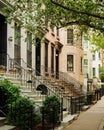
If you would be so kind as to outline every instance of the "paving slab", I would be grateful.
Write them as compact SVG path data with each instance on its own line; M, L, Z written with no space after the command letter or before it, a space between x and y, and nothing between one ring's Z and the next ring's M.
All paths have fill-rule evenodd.
M75 120L70 124L62 129L63 130L104 130L103 128L104 124L104 95L96 104L92 105L89 109L85 111L80 113L80 115L79 115L77 120Z
M11 130L17 127L14 127L16 126L5 125L3 126L2 127L1 125L0 130Z

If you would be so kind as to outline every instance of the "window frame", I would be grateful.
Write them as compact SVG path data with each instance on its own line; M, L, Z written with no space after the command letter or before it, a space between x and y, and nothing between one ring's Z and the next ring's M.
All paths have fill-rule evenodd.
M67 29L67 44L69 45L73 45L74 43L74 30L72 29Z
M70 54L68 54L67 57L67 71L69 72L73 72L74 70L74 55Z

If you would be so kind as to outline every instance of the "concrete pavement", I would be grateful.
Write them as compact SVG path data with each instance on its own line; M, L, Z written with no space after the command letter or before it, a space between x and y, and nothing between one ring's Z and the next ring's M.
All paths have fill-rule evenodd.
M104 130L103 125L104 127L104 95L96 104L90 107L87 111L81 112L77 119L78 120L75 120L70 124L66 127L61 130Z

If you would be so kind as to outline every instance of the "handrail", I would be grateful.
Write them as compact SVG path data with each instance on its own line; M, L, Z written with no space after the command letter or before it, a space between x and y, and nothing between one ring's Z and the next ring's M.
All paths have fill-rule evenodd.
M61 72L58 73L54 71L52 72L51 73L51 68L49 68L47 69L49 73L54 74L57 76L54 78L59 77L59 80L63 81L69 84L73 84L74 85L73 88L74 89L76 90L77 87L77 90L79 90L81 85L84 85L77 80L71 76L64 72L59 71ZM43 76L45 79L45 75L40 74L38 71L34 69L30 66L30 67L34 72L35 70L35 76L37 72L38 73L39 73L39 75ZM27 64L22 57L21 60L27 67ZM45 69L46 67L45 66L41 66L41 69ZM80 89L80 93L84 94L83 93L83 90L82 93ZM29 66L29 65L28 64L28 66Z
M30 68L31 73L31 77L32 83L34 79L38 81L39 83L44 84L45 84L49 92L49 93L53 93L55 96L56 94L52 89L49 88L51 87L48 87L49 85L48 86L46 82L44 82L44 79L46 79L46 77L42 75L41 74L41 79L37 79L39 78L35 77L36 73L39 73L40 74L38 71L32 68ZM20 68L24 70L24 72L25 70L27 74L28 72L26 71L29 71L20 66ZM21 59L24 63L24 65L25 63L27 67L27 65L23 59L21 57ZM41 88L41 91L43 91L45 90ZM16 61L15 64L17 64ZM15 62L15 59L14 60ZM19 65L18 64L18 66L19 66ZM60 97L61 96L59 96L59 97ZM57 96L58 96L58 95L57 95Z
M78 80L69 75L70 75L64 72L59 71L59 73L54 71L51 73L51 68L46 69L48 70L47 73L49 73L49 77L51 74L54 74L55 75L54 78L56 81L58 77L59 80L69 84L70 87L70 85L73 85L73 87L71 86L73 89L75 89L75 91L78 91L78 93L80 92L81 93L84 94L84 92L80 90L80 86L84 84L78 81ZM45 69L45 67L44 66L41 66L41 69ZM77 89L77 90L76 90Z
M53 85L51 84L47 84L50 82L47 82L47 77L41 74L36 70L32 68L30 68L31 78L31 88L34 89L34 87L36 86L35 83L36 80L39 84L43 84L47 87L48 93L47 92L46 96L51 95L56 95L59 99L61 102L61 98L64 98L61 92L61 90L57 92L54 90L52 90L51 86ZM37 73L40 75L39 78L39 80L37 75L36 77L36 72ZM45 92L45 90L41 88L40 88L42 92ZM24 61L23 58L22 61ZM69 101L68 99L67 103ZM66 109L69 110L69 108ZM25 61L24 63L26 64ZM68 98L70 98L69 96ZM25 69L24 68L24 70L25 70ZM26 71L27 71L27 70L26 69ZM35 89L36 89L36 88L35 87ZM70 102L69 103L70 105ZM68 106L67 105L67 107L68 107Z
M3 112L4 111L0 109L0 113L2 113L6 118L7 115Z
M47 82L47 77L42 74L41 74L36 70L31 67L32 68L27 69L27 63L21 58L20 57L21 63L22 65L23 63L25 67L22 66L18 63L17 62L16 58L12 59L14 58L10 58L9 55L7 60L9 61L7 61L8 65L7 68L8 66L8 70L9 72L12 68L14 72L12 73L20 82L21 80L21 85L26 85L27 87L28 83L27 81L29 81L30 79L31 83L31 88L32 90L36 89L35 84L36 80L38 83L39 84L44 84L47 88L48 92L46 96L50 95L50 94L52 95L56 95L61 101L61 98L64 98L62 92L61 94L61 90L59 88L57 92L54 90L52 90L51 86L53 86L51 83ZM40 75L38 79L38 77L37 75L36 77L36 73L38 73ZM43 91L45 90L41 88L41 91ZM67 109L69 109L68 107Z

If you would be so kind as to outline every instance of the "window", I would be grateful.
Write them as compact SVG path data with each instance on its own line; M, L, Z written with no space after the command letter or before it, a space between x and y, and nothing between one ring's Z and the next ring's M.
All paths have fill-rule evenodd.
M95 54L92 54L92 59L95 60Z
M31 69L32 65L32 34L28 33L27 34L27 67L30 67Z
M30 50L31 52L32 48L32 34L27 34L27 50Z
M84 77L87 78L88 72L88 66L84 66Z
M88 41L84 40L84 50L87 51L88 49Z
M21 38L21 28L17 26L16 22L15 25L15 44L20 46Z
M88 59L84 59L84 74L85 78L87 78L88 70Z
M48 43L45 43L45 72L48 72Z
M99 51L98 53L98 55L99 61L101 59L101 55Z
M67 43L73 45L73 29L67 29Z
M84 59L84 66L88 66L88 59Z
M59 30L58 26L56 30L57 32L57 36L59 36Z
M93 74L93 77L96 76L96 69L95 68L91 68L94 70L92 70Z
M15 22L15 30L14 28L15 32L15 38L14 51L14 57L16 62L20 65L21 63L21 58L20 60L21 56L21 29Z
M54 73L54 48L55 47L51 46L51 72Z
M82 61L83 63L83 58L81 56L81 62L80 60L81 67L80 65L81 69L81 73L83 70L83 66L81 65L83 65Z
M74 69L74 56L72 55L67 55L67 71L73 71Z
M83 40L84 44L84 49L86 52L89 48L89 46L88 37L86 36L84 36L84 42Z

